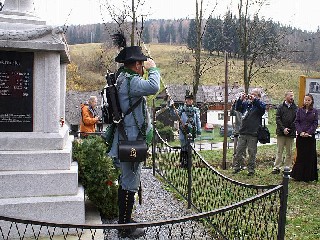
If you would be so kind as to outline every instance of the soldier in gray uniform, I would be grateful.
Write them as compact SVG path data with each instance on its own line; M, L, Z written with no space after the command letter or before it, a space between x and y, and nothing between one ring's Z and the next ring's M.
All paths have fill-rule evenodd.
M180 119L179 134L179 138L181 146L180 162L180 166L185 168L187 165L188 156L187 153L187 140L188 134L191 134L192 138L192 142L196 137L197 135L201 135L201 125L199 109L193 105L193 94L188 91L187 89L185 97L185 103L184 105L179 107L177 112Z
M160 74L154 61L146 57L142 52L140 47L136 46L132 46L123 48L115 59L115 61L124 65L117 79L118 96L121 109L125 114L132 105L142 97L143 98L139 105L129 114L124 117L123 123L126 134L129 141L133 141L137 139L138 133L145 137L151 127L150 118L148 115L145 96L156 94L160 88ZM115 160L116 166L120 167L121 173L119 180L118 198L119 208L119 224L128 223L132 222L131 216L134 204L134 195L139 191L141 170L143 162L120 162L118 159L118 149L119 133L117 128L109 155ZM143 229L125 229L118 232L121 237L127 237L134 238L142 236L144 233ZM143 80L144 68L148 73L148 78Z

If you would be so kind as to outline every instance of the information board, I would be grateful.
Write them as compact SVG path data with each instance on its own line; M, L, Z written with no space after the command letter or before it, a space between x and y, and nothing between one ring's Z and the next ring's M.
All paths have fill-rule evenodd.
M0 51L0 132L33 132L33 73L34 53L27 52Z
M307 93L313 94L312 95L314 99L314 109L315 107L318 111L319 118L318 119L319 124L320 122L320 77L314 77L300 76L299 93L299 107L303 107L304 97Z

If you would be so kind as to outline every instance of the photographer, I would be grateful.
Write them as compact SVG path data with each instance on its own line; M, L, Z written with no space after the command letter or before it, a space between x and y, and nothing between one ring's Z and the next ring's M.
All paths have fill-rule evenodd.
M87 133L94 133L96 130L96 125L99 121L100 117L99 119L98 115L96 111L97 103L97 97L95 96L90 96L88 103L89 104L81 104L81 112L80 131L80 136L83 138L87 137L89 134Z
M242 121L241 126L239 132L239 141L237 145L236 153L234 158L233 173L238 173L241 169L241 165L243 164L246 151L248 150L249 159L248 160L248 176L254 175L257 149L257 145L258 141L257 134L258 129L262 122L262 116L264 115L266 107L264 102L260 101L261 95L260 89L254 88L249 95L242 94L236 102L235 110L242 113Z

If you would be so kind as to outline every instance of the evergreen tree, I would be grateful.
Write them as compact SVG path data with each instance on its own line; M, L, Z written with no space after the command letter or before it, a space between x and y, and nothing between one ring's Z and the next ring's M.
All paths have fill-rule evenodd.
M234 48L234 36L236 35L234 31L234 25L232 17L232 13L229 11L228 11L225 16L223 24L223 28L224 46L224 50L228 52L230 54L233 52Z
M182 44L182 43L186 43L185 30L184 32L183 21L182 19L179 23L178 30L179 43Z
M210 56L214 50L215 52L215 48L214 39L215 41L214 33L215 29L214 28L214 19L210 16L207 21L207 24L206 29L204 34L203 43L203 48L210 53Z
M205 50L209 51L210 54L215 51L219 54L220 52L224 50L224 42L223 29L222 31L223 26L223 22L220 18L216 19L214 19L210 17L207 22L207 24L206 31L204 35L203 46Z
M145 43L147 44L151 42L151 39L149 30L149 26L145 26L143 30L142 37L142 38L144 42Z
M165 29L163 25L163 23L161 23L159 30L159 43L165 43L166 41L166 34Z
M166 25L165 30L165 42L167 43L171 43L171 31L170 27L171 27L170 23Z
M175 28L173 22L170 26L170 31L171 43L176 43L176 34L177 36Z
M192 19L190 22L189 27L187 41L187 47L193 51L193 49L194 51L197 45L197 36L196 27L196 23L195 19Z
M94 42L97 43L102 42L101 37L101 30L100 28L101 24L99 23L94 25L95 31L94 37L95 35Z

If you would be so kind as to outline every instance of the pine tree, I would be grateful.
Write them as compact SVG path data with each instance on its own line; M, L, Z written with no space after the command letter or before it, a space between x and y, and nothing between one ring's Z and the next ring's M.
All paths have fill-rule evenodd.
M193 51L197 46L197 38L196 27L196 23L195 19L191 19L188 32L187 43L187 47Z

